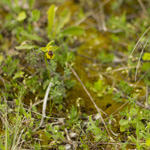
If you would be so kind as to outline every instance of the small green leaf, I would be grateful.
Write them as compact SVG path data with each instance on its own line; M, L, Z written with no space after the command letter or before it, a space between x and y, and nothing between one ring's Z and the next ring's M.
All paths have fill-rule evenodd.
M22 21L26 19L26 17L27 17L25 12L23 11L21 12L20 12L17 18L17 21Z
M63 145L57 147L59 148L57 149L61 150L65 150L66 149L65 146L61 146ZM70 145L70 147L71 147L71 146Z
M44 91L49 84L50 82L50 80L45 80L43 84L43 89Z
M138 113L138 109L134 108L130 109L131 111L131 113L133 116L137 114Z
M127 94L127 95L131 94L132 90L133 92L133 87L129 85L130 84L124 81L120 81L119 86L119 87L122 91L123 92Z
M94 83L94 88L98 91L102 90L103 82L103 80L98 80L98 81Z
M36 9L32 11L32 15L31 20L35 22L39 20L40 16L40 11Z
M4 59L3 55L1 53L0 56L0 66L1 64Z
M149 146L150 146L150 138L146 139L146 145Z
M52 29L54 21L55 15L55 6L53 3L53 6L52 4L48 10L48 33L51 34L52 33Z
M44 129L45 134L48 138L52 138L52 135L48 132L46 131L48 130Z
M20 72L16 72L13 78L14 79L18 78L23 77L24 73L23 71L18 71Z
M66 35L70 35L77 36L82 35L86 32L85 31L83 28L77 27L72 27L70 28L65 29L67 30L62 31L62 34Z
M70 89L75 85L76 81L74 80L67 80L65 83L66 87L69 89Z
M147 71L150 67L150 62L144 62L141 67L142 72L143 71Z
M120 129L121 132L124 132L126 130L126 126L121 126Z
M35 0L31 0L27 1L29 2L29 8L32 9L35 2Z
M101 92L97 94L99 98L100 97L103 97L104 94Z
M114 57L114 55L110 53L106 53L105 51L101 51L98 56L98 59L103 63L111 63L113 61Z
M128 120L122 119L119 121L119 123L122 127L123 126L128 124L130 122Z
M40 48L43 52L47 52L48 51L46 47L42 47Z
M143 57L141 58L145 61L149 61L150 59L150 53L144 53Z
M71 15L71 13L69 9L68 8L66 9L61 13L60 18L58 21L58 24L56 28L56 32L59 33L61 29L65 26L65 24L69 22Z
M37 41L42 41L43 39L37 35L36 34L28 33L27 31L23 31L20 33L23 37L24 36L28 39L34 40Z
M14 47L18 50L28 50L33 49L38 47L34 45L28 45L27 44L23 45Z

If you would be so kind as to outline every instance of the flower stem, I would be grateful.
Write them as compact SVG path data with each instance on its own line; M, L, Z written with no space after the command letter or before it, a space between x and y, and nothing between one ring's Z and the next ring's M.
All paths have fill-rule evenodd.
M49 79L51 79L50 71L48 65L48 63L46 55L45 56L45 62L48 73Z

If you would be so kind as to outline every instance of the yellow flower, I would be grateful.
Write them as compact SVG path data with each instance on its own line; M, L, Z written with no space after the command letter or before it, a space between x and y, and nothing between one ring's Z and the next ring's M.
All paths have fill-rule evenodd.
M46 53L47 60L48 59L54 59L55 55L56 54L52 53L60 48L57 46L53 46L54 42L55 41L53 41L49 42L46 46L47 47L41 47L41 50Z
M46 45L46 47L48 51L52 51L53 46L49 46L48 48Z
M52 50L51 50L47 52L46 55L47 59L54 59L55 55Z

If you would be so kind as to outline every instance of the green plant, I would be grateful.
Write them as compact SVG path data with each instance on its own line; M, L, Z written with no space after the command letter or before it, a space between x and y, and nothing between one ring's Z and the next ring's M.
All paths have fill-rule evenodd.
M88 128L87 126L87 132L89 132L90 131L93 135L93 137L95 141L104 140L105 141L107 139L106 134L106 132L103 132L97 124L99 123L97 121L97 123L93 121L91 115L89 118Z
M136 144L137 149L141 149L148 148L149 144L149 129L148 131L149 123L149 117L147 116L148 112L147 110L140 110L138 106L135 107L133 104L130 108L126 108L121 114L123 117L124 115L124 120L123 118L119 121L120 127L120 131L126 133L128 137L128 141L130 141ZM134 136L132 133L133 131L135 134Z
M53 138L55 142L54 143L60 140L63 140L64 138L63 132L59 131L59 127L60 126L56 125L53 127L52 128L52 123L50 126L49 124L45 130L44 128L44 131L47 137L49 138ZM50 132L52 133L49 133Z
M72 126L73 125L77 124L79 120L79 116L78 111L76 107L72 105L71 109L68 115L69 120L68 118L67 123Z
M20 141L26 136L27 131L26 129L30 127L32 128L33 126L32 121L33 121L31 116L31 112L26 112L26 111L22 104L22 100L25 93L25 91L24 87L20 87L22 86L18 87L19 92L20 93L16 94L16 100L15 100L17 108L16 106L16 108L13 112L15 114L15 118L12 118L12 112L11 108L9 108L9 106L6 102L6 98L7 94L2 92L3 94L3 98L1 102L3 107L0 107L0 111L1 115L4 114L2 115L4 116L0 116L4 118L3 122L5 129L5 138L4 136L2 137L1 135L1 142L0 144L2 149L7 149L14 150L18 148L19 146ZM24 124L22 123L29 118L29 122L28 127Z
M77 35L81 35L85 33L84 29L80 27L74 26L75 27L70 27L66 29L63 29L68 22L69 22L71 18L71 14L70 10L66 8L65 10L64 8L64 10L59 17L60 18L54 18L56 17L55 13L56 15L56 8L54 4L52 5L51 5L48 11L48 36L50 39L53 38L58 38L56 39L62 38L67 35L67 36L71 35L73 36Z
M1 67L0 72L0 149L67 149L68 147L76 149L132 149L147 150L150 146L150 123L149 106L150 102L149 89L150 82L149 81L149 59L149 37L150 23L148 15L150 11L149 6L150 2L146 1L108 1L104 2L79 0L67 1L54 0L48 1L22 0L24 1L14 0L13 4L11 0L1 0L0 17L0 63ZM98 105L104 114L95 115L99 110ZM93 107L89 101L88 96L95 102ZM72 75L73 70L77 75ZM137 82L134 81L136 75ZM82 82L78 83L79 78ZM47 11L48 4L50 6ZM102 120L98 119L100 116Z
M102 63L111 63L113 61L114 57L114 55L110 53L105 53L107 52L103 51L99 53L98 58Z

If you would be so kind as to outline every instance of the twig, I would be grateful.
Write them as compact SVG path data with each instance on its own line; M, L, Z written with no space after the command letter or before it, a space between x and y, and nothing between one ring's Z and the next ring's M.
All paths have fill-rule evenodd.
M124 144L124 142L120 142L120 143L118 142L114 143L116 142L105 142L101 141L103 142L92 142L96 145L117 145L115 144L120 145ZM73 142L78 144L82 144L82 142L80 141L75 141L71 142L73 141L69 141L65 139L63 141L70 144L73 144ZM134 143L128 143L128 145L137 145ZM89 141L84 141L85 144L89 144Z
M150 70L149 68L142 76L136 83L135 86L141 81Z
M70 66L71 70L77 79L80 83L85 91L91 100L92 102L93 103L98 113L99 113L100 117L107 131L108 134L109 134L110 138L112 138L102 116L101 116L101 112L103 112L106 115L106 113L99 108L98 107L94 101L90 94L83 83L82 83L81 79L79 77L73 68ZM100 111L101 111L101 112Z
M150 25L142 35L139 40L138 40L131 53L129 59L131 57L134 51L141 40L146 33L150 30Z
M107 31L107 28L105 22L105 17L103 7L100 7L100 16L101 24L103 31ZM99 22L99 21L98 20L98 22ZM98 26L98 28L99 28L99 27Z
M33 107L38 105L44 102L44 100L41 100L34 103L34 104L30 106L30 109Z
M27 110L29 112L31 110L32 114L33 112L34 114L42 116L42 114L37 112L33 111L31 109L29 109L25 108L25 110ZM45 118L53 118L55 117L51 117L45 116Z
M123 67L112 70L108 71L103 74L106 74L116 72L118 72L124 70L136 68L134 66L132 67Z
M71 139L68 133L68 131L66 127L64 130L66 134L67 140L70 141L71 141Z

